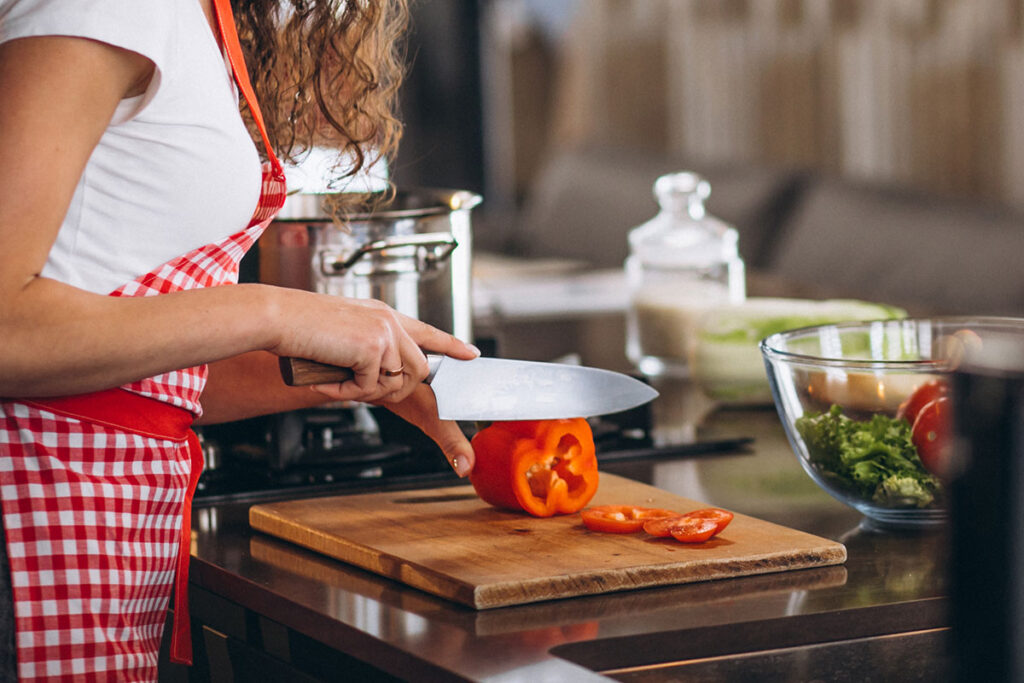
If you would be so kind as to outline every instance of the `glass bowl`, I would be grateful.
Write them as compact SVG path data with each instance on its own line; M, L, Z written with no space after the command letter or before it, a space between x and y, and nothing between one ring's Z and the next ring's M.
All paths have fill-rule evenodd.
M946 521L946 494L941 465L946 461L953 439L920 420L916 430L912 414L921 409L920 399L937 397L948 385L948 377L968 349L985 344L985 340L1010 334L1024 335L1024 319L992 317L943 317L842 323L801 328L769 335L760 344L773 399L789 440L804 470L825 492L862 513L872 525L893 528L938 527ZM949 409L930 411L948 420Z

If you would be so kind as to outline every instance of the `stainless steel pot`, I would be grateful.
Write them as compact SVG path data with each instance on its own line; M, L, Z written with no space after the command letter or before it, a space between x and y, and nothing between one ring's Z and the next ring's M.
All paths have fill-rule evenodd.
M483 198L469 191L424 188L397 191L393 198L379 206L371 202L346 210L340 220L331 216L330 195L292 194L260 242L260 282L343 296L379 299L405 314L428 323L468 341L472 340L471 299L470 287L472 238L470 212Z

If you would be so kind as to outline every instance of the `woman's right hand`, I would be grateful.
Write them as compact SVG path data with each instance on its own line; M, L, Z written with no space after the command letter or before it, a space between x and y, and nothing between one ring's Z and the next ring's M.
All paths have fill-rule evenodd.
M467 360L479 356L479 349L437 328L405 315L378 300L349 298L274 287L276 301L273 315L277 322L278 339L267 349L280 356L297 357L353 369L354 379L336 384L317 385L316 389L335 400L350 400L366 402L400 402L407 398L428 375L429 370L425 355L427 351Z

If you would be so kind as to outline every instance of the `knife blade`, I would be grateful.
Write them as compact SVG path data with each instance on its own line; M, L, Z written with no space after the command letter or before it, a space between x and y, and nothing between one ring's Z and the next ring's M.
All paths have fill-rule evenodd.
M623 411L646 403L658 396L658 392L643 382L624 374L604 369L564 364L479 357L472 360L460 360L436 354L426 354L430 372L425 380L432 388L437 400L439 417L450 420L477 421L552 419L594 416ZM281 374L287 384L295 386L344 381L353 378L353 370L302 359L281 357L280 362Z

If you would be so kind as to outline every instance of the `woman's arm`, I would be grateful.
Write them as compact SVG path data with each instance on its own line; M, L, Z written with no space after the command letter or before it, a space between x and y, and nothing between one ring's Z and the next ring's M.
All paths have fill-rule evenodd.
M397 402L413 394L428 371L423 349L465 358L475 357L477 351L436 328L402 315L381 303L253 284L207 288L152 297L112 297L94 294L39 276L83 169L120 99L137 87L151 65L138 55L89 40L56 37L19 39L0 45L0 215L0 337L5 343L0 359L0 395L14 397L61 395L105 389L166 371L220 360L255 350L300 357L353 368L356 380L336 386L332 399ZM399 377L383 378L382 369L405 368ZM111 249L131 249L130 245L111 245Z

